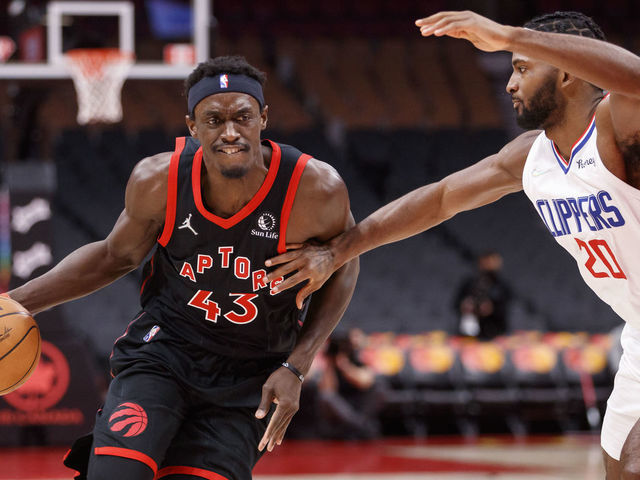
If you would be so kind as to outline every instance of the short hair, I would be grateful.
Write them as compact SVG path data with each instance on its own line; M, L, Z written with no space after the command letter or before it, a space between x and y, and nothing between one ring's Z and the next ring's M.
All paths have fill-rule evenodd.
M214 77L221 74L226 74L245 75L256 80L263 86L266 82L266 74L255 67L248 63L244 56L219 56L201 63L197 66L187 78L184 83L184 95L187 99L189 91L198 81L205 77Z
M560 33L570 34L602 40L605 40L605 35L601 29L592 18L582 13L573 11L557 11L555 12L538 16L530 20L523 25L524 28L545 32Z

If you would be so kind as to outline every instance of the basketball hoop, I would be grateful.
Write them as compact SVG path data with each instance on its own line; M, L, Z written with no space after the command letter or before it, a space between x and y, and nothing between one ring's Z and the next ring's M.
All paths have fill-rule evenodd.
M127 74L133 62L133 54L124 52L116 48L99 48L97 49L76 49L66 52L67 63L77 92L78 108L77 122L82 125L89 123L116 123L122 120L121 90Z

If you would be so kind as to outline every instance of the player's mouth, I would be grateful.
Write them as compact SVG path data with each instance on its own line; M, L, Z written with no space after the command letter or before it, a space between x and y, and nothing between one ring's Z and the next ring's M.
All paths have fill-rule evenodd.
M227 155L233 155L242 152L246 151L246 147L240 146L235 145L233 146L225 146L217 148L216 151Z

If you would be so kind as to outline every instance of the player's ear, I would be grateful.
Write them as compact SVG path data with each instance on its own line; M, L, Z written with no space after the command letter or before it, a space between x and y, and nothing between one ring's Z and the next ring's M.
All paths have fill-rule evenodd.
M261 130L265 130L267 126L268 116L268 105L265 105L260 115L261 119Z
M575 76L569 73L565 72L561 72L561 84L563 87L566 86L573 84L576 78Z
M189 130L190 134L192 137L197 138L197 128L195 124L195 122L188 114L186 115L185 116L185 122Z

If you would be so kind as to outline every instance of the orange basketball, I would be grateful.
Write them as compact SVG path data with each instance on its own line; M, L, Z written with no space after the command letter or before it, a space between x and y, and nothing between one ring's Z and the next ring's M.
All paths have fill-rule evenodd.
M28 311L18 303L6 297L0 296L0 395L5 395L16 389L26 381L35 369L38 363L41 351L41 340L38 326Z

